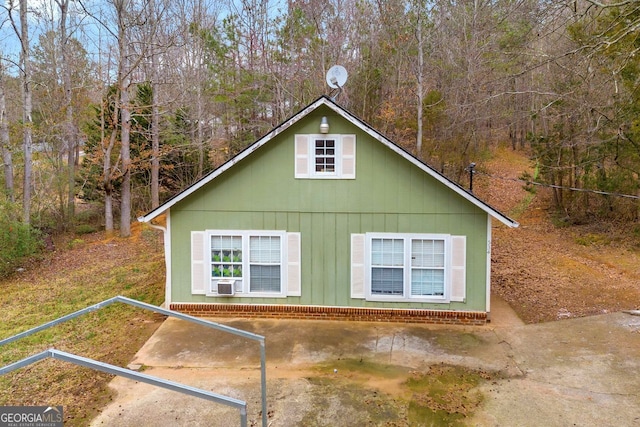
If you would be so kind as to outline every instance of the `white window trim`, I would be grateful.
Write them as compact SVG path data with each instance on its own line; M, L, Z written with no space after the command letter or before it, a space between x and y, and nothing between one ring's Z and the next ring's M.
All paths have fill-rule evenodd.
M325 179L338 178L340 177L342 169L342 143L340 135L328 134L316 134L314 135L310 135L310 175L315 178ZM334 141L334 171L315 171L317 155L315 154L316 148L316 141L321 140L325 141L330 140ZM332 156L323 156L326 158L330 158Z
M355 135L351 134L299 134L295 136L295 178L302 179L355 179L356 143ZM316 172L315 167L315 142L319 139L326 140L330 139L335 141L335 167L334 172ZM347 156L344 151L344 146L346 143L350 144L352 153Z
M365 299L369 301L382 302L415 302L438 303L447 303L451 301L451 280L452 256L451 235L443 234L422 234L400 233L365 233ZM444 296L411 296L411 267L410 263L403 265L403 272L404 276L403 283L403 296L392 295L390 296L372 294L371 275L372 266L371 261L371 241L378 238L391 239L404 239L404 254L406 262L411 253L411 240L416 239L422 239L443 240L445 247L444 288Z
M340 179L342 175L342 142L341 135L337 134L311 134L309 137L309 174L311 178L322 179ZM320 139L323 140L335 140L335 157L334 172L319 172L315 170L316 165L315 142Z
M240 236L242 239L242 265L243 275L240 288L236 280L236 287L234 297L267 298L287 298L287 277L288 257L286 240L288 235L285 231L277 230L205 230L205 252L209 268L207 268L209 279L206 289L206 296L221 296L214 291L214 287L218 280L227 278L214 279L211 275L210 262L211 246L211 236ZM280 292L250 292L250 267L249 244L250 238L255 236L276 236L280 238L280 275L281 279L280 288Z

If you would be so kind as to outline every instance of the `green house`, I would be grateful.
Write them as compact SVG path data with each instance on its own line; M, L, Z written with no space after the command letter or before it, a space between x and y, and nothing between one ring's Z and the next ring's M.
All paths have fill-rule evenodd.
M166 305L172 309L199 316L275 316L280 317L483 324L490 313L490 276L491 222L493 218L513 228L519 225L393 143L332 100L323 96L268 133L229 161L138 220L161 228L165 233L166 281ZM161 227L152 221L164 213L167 221Z

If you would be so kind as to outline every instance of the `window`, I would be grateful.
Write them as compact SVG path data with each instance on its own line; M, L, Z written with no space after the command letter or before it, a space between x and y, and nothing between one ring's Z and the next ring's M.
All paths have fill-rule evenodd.
M225 295L230 296L273 297L300 296L300 233L287 233L283 231L242 231L211 230L191 232L192 293L213 296Z
M281 242L281 232L246 232L236 235L232 234L228 235L213 230L210 234L211 260L211 286L209 294L217 294L217 283L221 278L233 280L235 293L282 294L282 271L283 266Z
M250 292L274 292L279 293L281 290L281 241L280 236L249 236L250 246L250 281L249 286Z
M445 293L445 240L435 239L411 239L411 296L433 296L444 297Z
M403 287L404 243L402 239L371 239L371 291L372 295L403 295Z
M444 298L445 264L445 238L426 239L405 237L401 238L387 238L371 237L370 242L370 269L371 287L370 292L372 296L409 298L420 297Z
M352 286L351 292L352 298L363 298L373 301L412 301L435 302L464 301L466 290L465 280L466 246L466 236L412 234L369 233L364 235L352 234L352 270L351 274Z
M332 174L336 172L336 141L333 139L315 139L314 143L315 145L315 152L314 156L315 168L315 173L330 173Z
M212 277L217 278L233 278L238 280L242 280L242 236L231 236L213 235L211 238L211 257Z
M299 179L355 179L355 156L356 142L355 135L315 135L297 134L295 138L295 177Z

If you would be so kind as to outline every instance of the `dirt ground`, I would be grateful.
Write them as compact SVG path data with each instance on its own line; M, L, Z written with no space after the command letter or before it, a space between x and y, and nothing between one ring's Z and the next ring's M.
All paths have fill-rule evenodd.
M607 223L565 227L557 227L552 221L551 190L538 187L534 196L523 189L523 183L498 177L517 177L530 168L529 160L522 154L503 147L494 159L482 166L493 176L479 174L476 194L485 201L519 221L520 228L509 229L501 225L494 225L492 248L492 291L506 300L527 324L640 308L640 225Z

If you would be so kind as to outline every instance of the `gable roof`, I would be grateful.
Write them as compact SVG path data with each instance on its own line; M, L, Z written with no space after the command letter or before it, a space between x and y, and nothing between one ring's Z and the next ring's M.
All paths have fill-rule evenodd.
M518 223L484 202L468 191L414 156L393 142L326 96L322 96L291 117L274 128L268 133L239 153L231 159L161 205L144 215L137 218L141 222L149 222L166 211L204 186L264 145L293 125L321 106L326 106L373 138L377 140L459 195L504 224L510 227L519 227Z

